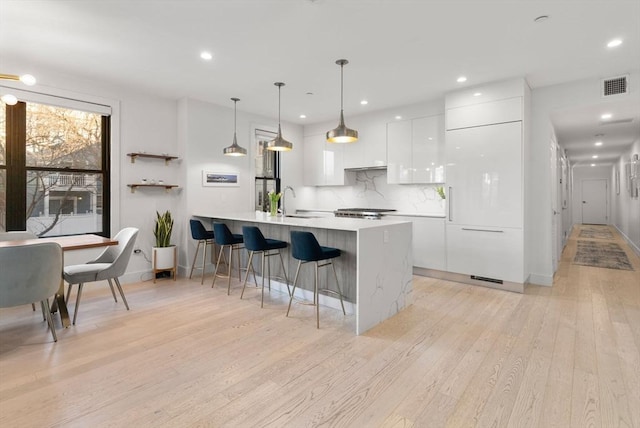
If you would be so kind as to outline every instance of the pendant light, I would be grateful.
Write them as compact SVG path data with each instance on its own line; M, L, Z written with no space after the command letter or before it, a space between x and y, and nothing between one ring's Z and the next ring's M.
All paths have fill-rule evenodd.
M340 59L335 62L341 67L341 107L340 118L338 126L326 133L326 138L329 143L350 143L358 141L358 132L345 126L344 122L343 107L343 69L344 65L348 64L348 60L344 59Z
M224 148L223 153L228 156L246 156L248 150L238 145L236 132L237 126L237 102L241 100L235 97L230 99L234 102L234 130L233 143L231 146Z
M276 138L272 140L267 143L266 149L272 151L288 151L292 150L293 144L282 137L281 127L280 120L280 97L281 87L286 84L282 82L275 82L274 85L278 87L278 130Z
M28 86L35 85L36 81L35 77L31 75L27 74L19 76L19 75L0 73L0 80L6 80L19 81L23 83ZM15 105L18 101L17 97L9 93L8 93L1 96L0 99L8 105Z

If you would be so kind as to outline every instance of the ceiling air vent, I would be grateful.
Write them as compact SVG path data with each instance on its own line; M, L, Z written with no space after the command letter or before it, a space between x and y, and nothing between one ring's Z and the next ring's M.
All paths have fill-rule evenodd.
M615 95L627 94L629 89L628 88L628 75L610 78L602 79L602 96L605 97Z

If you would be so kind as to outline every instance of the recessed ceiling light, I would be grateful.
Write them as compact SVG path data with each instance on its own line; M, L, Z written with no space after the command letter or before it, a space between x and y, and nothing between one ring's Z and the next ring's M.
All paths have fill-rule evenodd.
M595 142L595 146L602 146L603 144L603 142L601 141L597 141L599 142Z
M534 19L534 22L538 23L543 22L549 19L551 17L548 15L540 15Z
M612 114L608 113L604 113L606 114L602 114L601 117L602 120L607 120L612 118Z
M306 95L312 96L313 94L314 96L313 92L306 92Z
M474 97L478 97L482 95L482 94L481 92L477 92L473 94Z
M597 164L592 164L594 163L590 164L591 167L595 167L596 165Z
M362 105L367 105L368 103L368 101L366 100L361 100L360 103Z
M300 114L299 118L302 119L304 119L308 117L304 114Z
M210 52L204 51L202 53L201 51L200 57L201 59L209 61L210 60L212 60L213 56Z
M394 119L398 120L402 119L402 116L398 115L394 117L396 118Z
M466 82L467 80L468 79L464 76L461 76L457 78L457 82L460 83Z
M598 157L598 155L593 155L592 157L593 159L597 159Z
M622 44L622 40L620 39L614 39L607 43L607 47L610 48L616 47L621 45Z
M433 137L428 137L428 140L431 141L433 140Z

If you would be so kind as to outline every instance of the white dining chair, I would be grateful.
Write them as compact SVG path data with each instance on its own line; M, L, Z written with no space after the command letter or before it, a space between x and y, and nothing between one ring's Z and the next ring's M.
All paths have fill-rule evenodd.
M117 245L108 247L95 259L84 264L75 265L71 265L64 268L64 278L69 284L66 299L67 303L71 292L72 284L78 284L78 291L75 304L73 323L75 326L84 283L107 280L115 300L117 301L113 287L112 280L114 281L121 296L127 310L129 310L129 306L120 283L119 279L125 272L130 259L138 232L137 228L129 227L121 230L113 239L118 241Z
M29 239L37 239L38 237L34 233L27 231L10 231L8 232L0 232L0 241L26 240ZM35 312L35 303L31 303L32 309Z
M0 286L0 307L11 307L40 301L44 315L46 319L54 340L58 342L52 318L48 298L54 296L60 285L63 261L62 250L59 244L51 242L7 247L0 247Z

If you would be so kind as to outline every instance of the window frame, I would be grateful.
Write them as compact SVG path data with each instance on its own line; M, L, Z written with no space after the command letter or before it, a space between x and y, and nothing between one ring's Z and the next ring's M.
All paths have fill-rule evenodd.
M61 172L67 174L79 173L96 174L102 176L102 220L101 231L92 233L107 237L111 237L111 226L112 200L111 196L112 178L111 162L112 108L102 105L95 105L99 108L82 108L89 103L40 94L35 94L34 100L28 95L13 106L6 105L6 163L0 167L6 171L6 213L5 226L7 231L16 230L26 230L27 222L27 172L32 171ZM34 103L52 105L63 108L87 111L101 115L101 162L100 169L64 168L33 166L26 166L26 107L29 102Z

